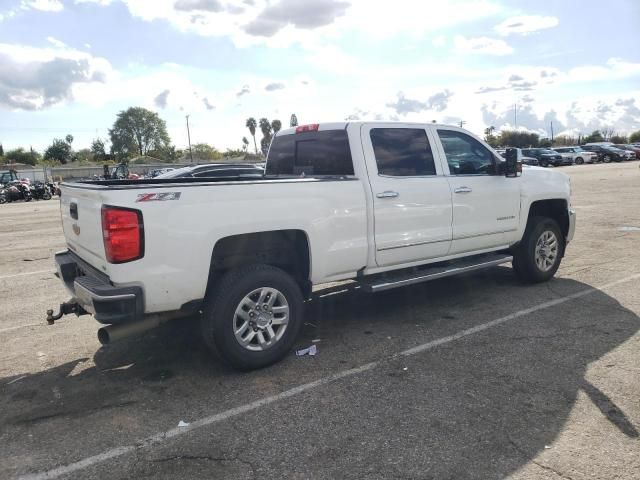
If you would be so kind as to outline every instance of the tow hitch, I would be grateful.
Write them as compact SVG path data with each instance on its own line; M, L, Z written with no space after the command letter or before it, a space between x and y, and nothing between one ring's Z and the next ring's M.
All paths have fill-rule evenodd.
M78 316L85 315L89 313L81 307L74 299L70 300L70 301L60 304L59 308L59 312L55 315L53 313L54 311L50 309L46 311L47 315L47 324L52 325L64 315L75 313L77 317Z

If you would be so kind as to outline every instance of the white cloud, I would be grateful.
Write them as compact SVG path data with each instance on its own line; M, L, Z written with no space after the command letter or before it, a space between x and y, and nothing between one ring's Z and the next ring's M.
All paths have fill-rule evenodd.
M4 66L0 71L0 105L12 109L34 110L49 107L73 98L74 87L80 84L106 83L112 73L112 68L108 61L68 47L53 38L56 47L39 48L0 43L0 63Z
M48 38L47 36L47 41L53 45L55 47L62 48L66 47L66 44L63 42L51 36L49 36Z
M508 18L493 28L499 34L505 36L512 34L520 34L525 35L557 26L559 22L558 18L551 16L527 15L521 15Z
M454 38L454 46L457 51L461 53L472 54L483 54L501 56L511 54L514 49L503 40L486 37L481 37L469 38L459 35Z
M362 0L255 0L249 2L233 2L221 0L123 0L132 15L147 21L162 19L167 21L180 31L186 31L205 36L226 36L231 38L237 46L243 47L258 44L281 47L296 43L305 45L342 37L347 32L353 32L376 38L386 38L397 35L409 35L415 38L430 32L492 16L503 10L494 0L440 0L436 3L419 0L397 0L393 3ZM110 0L75 0L108 5Z
M28 9L34 9L42 11L57 12L61 11L65 8L60 0L29 0L27 1L23 0L21 4L23 8Z

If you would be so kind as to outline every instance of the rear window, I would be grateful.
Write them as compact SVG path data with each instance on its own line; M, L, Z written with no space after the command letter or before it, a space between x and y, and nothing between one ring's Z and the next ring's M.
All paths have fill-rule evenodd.
M346 130L329 130L324 131L307 132L276 136L270 148L267 161L266 175L274 175L339 176L354 175L353 164Z

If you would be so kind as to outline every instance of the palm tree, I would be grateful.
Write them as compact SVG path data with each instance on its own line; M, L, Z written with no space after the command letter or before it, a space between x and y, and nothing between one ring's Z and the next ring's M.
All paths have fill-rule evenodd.
M272 126L268 119L263 117L259 121L259 125L263 135L261 142L261 148L263 155L266 155L268 149L271 142L272 134Z
M276 119L271 122L271 125L274 133L277 133L282 127L282 122L279 120Z
M246 137L242 137L243 149L243 151L247 151L249 143L248 139Z
M251 135L253 137L255 152L257 156L258 153L257 145L256 143L255 136L257 124L255 118L251 117L246 120L246 126L249 130Z

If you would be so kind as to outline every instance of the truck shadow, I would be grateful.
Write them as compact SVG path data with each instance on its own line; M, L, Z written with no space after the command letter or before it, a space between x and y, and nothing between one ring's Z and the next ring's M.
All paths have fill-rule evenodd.
M57 444L25 439L27 434L37 437L68 423L70 428L83 422L82 431L110 431L113 417L123 411L129 416L143 415L152 406L158 430L172 428L185 412L199 412L200 418L342 370L384 358L403 349L480 324L503 315L492 311L498 304L506 314L592 287L573 280L559 278L546 285L523 287L516 284L509 269L496 268L491 271L404 288L373 296L340 287L327 290L309 304L301 346L320 338L317 358L288 358L268 369L242 374L230 370L211 357L194 331L195 320L168 324L143 337L130 339L96 351L91 367L83 357L36 374L21 375L0 379L0 436L9 439L2 449L3 456L33 448L33 454L53 455ZM547 316L535 325L524 320L522 333L493 330L476 338L468 349L436 349L425 354L428 368L410 379L399 374L394 358L380 364L377 381L386 383L384 403L371 406L376 417L386 415L390 403L397 406L387 420L372 423L362 412L363 405L344 423L345 436L332 431L323 448L302 468L334 475L329 465L347 464L351 456L375 464L395 451L354 452L363 447L347 440L355 435L385 441L394 435L391 421L400 423L410 413L402 408L409 396L421 413L410 420L417 438L402 448L414 453L424 448L421 456L406 455L433 478L502 478L517 470L554 442L565 424L580 391L584 393L618 432L628 438L639 438L638 428L603 390L585 378L587 367L635 335L640 327L640 318L604 292L598 291L571 301L572 315L557 314L554 306L541 313ZM381 470L382 476L409 475L401 461L390 470ZM310 427L321 438L325 433L317 413ZM294 452L277 459L278 465L289 458L296 463ZM342 412L357 408L340 405ZM81 436L68 442L82 444ZM304 428L290 434L304 435ZM469 421L473 415L482 421Z

